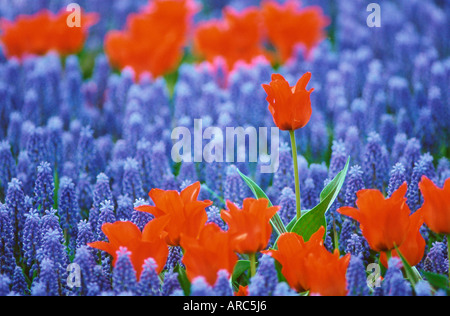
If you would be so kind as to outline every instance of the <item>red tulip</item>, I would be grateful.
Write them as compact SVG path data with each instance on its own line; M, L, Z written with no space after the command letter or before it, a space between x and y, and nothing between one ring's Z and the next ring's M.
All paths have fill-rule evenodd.
M164 229L167 233L166 242L172 246L180 246L180 239L182 234L196 238L207 220L206 208L212 205L212 202L208 200L204 201L197 201L199 195L201 186L198 182L184 189L180 194L176 191L165 191L158 189L153 189L149 194L156 206L147 205L136 207L136 210L144 212L150 213L157 218L164 217L168 217L168 223Z
M134 223L128 222L105 223L102 227L102 230L107 237L109 242L100 241L87 244L91 247L105 251L113 257L113 265L115 265L117 258L117 251L122 247L126 247L131 253L130 259L136 272L138 279L142 272L144 261L149 258L153 258L157 264L157 272L161 273L165 266L169 251L164 239L165 234L162 229L167 225L168 218L160 218L152 221L147 224L142 232L139 229Z
M410 227L410 215L411 211L406 203L405 195L407 191L407 185L405 182L391 197L386 199L380 191L376 190L362 190L357 193L357 200L356 202L357 208L349 207L343 207L338 210L340 214L348 216L359 222L363 234L372 249L378 252L386 252L394 250L395 246L400 247L407 237Z
M260 199L258 200L250 198L244 200L242 209L239 209L236 205L229 201L227 203L228 211L223 210L221 215L223 220L228 224L230 237L232 242L233 248L236 252L243 254L254 254L266 248L270 240L272 232L272 227L270 223L271 218L273 217L280 208L278 207L268 207L268 199Z
M278 241L278 249L264 252L275 258L282 266L282 273L290 286L299 292L310 291L311 295L332 296L345 296L348 292L347 288L346 273L350 259L350 255L340 258L339 251L335 250L334 254L328 252L324 246L323 238L325 233L325 228L321 227L306 243L303 238L297 234L293 233L286 233L281 235Z
M237 255L233 252L230 236L227 232L222 231L216 224L206 224L196 239L189 236L183 235L181 239L181 246L184 251L182 262L186 267L186 272L189 279L191 281L200 276L204 277L208 283L212 286L216 283L217 275L220 270L226 270L231 276L238 259Z
M322 41L326 36L325 27L329 25L329 19L323 13L321 8L317 6L312 6L304 8L300 8L297 1L288 1L284 4L280 4L275 1L267 1L263 3L262 13L268 38L277 50L279 61L283 63L290 59L295 54L295 48L299 45L303 45L307 54Z
M291 87L284 77L278 74L273 74L271 83L268 85L264 84L263 87L267 94L267 100L269 103L269 109L273 117L275 123L281 130L288 131L293 131L305 127L308 123L312 114L312 110L310 96L314 89L306 90L306 88L311 78L311 73L307 73L302 76L294 87Z
M8 57L13 57L22 58L28 55L43 55L51 51L55 51L62 55L68 55L77 53L82 49L88 34L88 29L98 21L98 15L91 13L83 13L81 16L81 27L68 27L67 20L71 12L62 11L58 14L54 14L48 11L44 10L32 15L21 15L13 22L11 22L0 18L0 27L3 33L0 37L0 42L2 42L5 48L5 52Z
M450 178L446 180L443 188L442 189L436 186L431 180L424 176L419 184L419 187L424 199L424 202L421 209L422 209L425 223L434 233L449 235L450 233Z
M409 228L406 237L404 241L399 248L400 252L411 266L415 266L421 262L423 258L425 252L426 244L425 240L421 234L420 229L424 222L422 212L423 211L419 210L417 212L410 216L409 220L410 222ZM386 253L382 252L380 255L380 260L382 264L386 267L388 267L388 262ZM399 257L399 256L396 250L392 250L391 255L394 257Z

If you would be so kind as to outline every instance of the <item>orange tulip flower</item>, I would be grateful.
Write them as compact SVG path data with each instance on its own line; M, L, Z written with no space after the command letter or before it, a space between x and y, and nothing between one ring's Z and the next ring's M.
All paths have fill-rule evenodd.
M4 45L6 54L8 58L15 57L21 59L29 55L44 55L51 51L55 51L62 55L67 55L77 53L82 49L88 34L88 29L98 21L98 15L91 13L83 13L81 16L81 27L69 27L67 22L70 12L62 11L56 15L46 10L44 10L32 15L20 15L15 22L0 19L0 28L3 34L0 36L0 40Z
M399 248L400 253L404 256L406 260L411 266L415 266L421 262L423 258L425 251L426 246L426 242L420 232L420 229L424 223L423 215L421 209L416 212L409 217L410 223L408 231L405 240ZM382 252L380 255L380 260L382 264L386 267L388 267L388 262L386 253ZM391 255L395 257L400 257L399 256L396 250L392 250Z
M298 1L288 1L284 4L280 4L275 1L265 1L262 8L262 13L268 38L277 50L279 56L280 62L285 62L294 56L295 48L299 45L303 45L307 53L320 43L326 36L324 28L328 26L330 22L328 18L324 16L321 8L317 6L313 6L301 9Z
M407 191L407 184L405 183L389 198L385 199L382 193L377 190L362 190L357 193L357 199L356 204L358 208L348 207L343 207L338 210L340 214L348 216L359 222L363 234L372 249L378 252L387 252L401 246L407 237L410 226L410 210L406 202L405 195Z
M425 223L434 233L449 235L450 233L450 178L446 180L443 188L442 189L437 186L429 179L425 176L423 176L421 182L419 183L419 187L424 199L424 202L421 209L422 209Z
M167 224L168 218L160 218L152 221L147 224L142 232L139 229L133 222L124 222L106 223L102 226L102 230L107 237L109 242L100 241L87 244L89 246L107 252L113 257L113 265L116 265L117 255L117 251L122 247L126 247L131 253L130 259L136 272L138 279L142 272L142 267L146 259L153 258L157 264L157 272L161 273L166 263L169 252L168 246L165 242L163 229Z
M236 205L229 201L227 201L227 206L230 211L222 210L221 217L227 223L229 228L228 232L232 241L233 249L237 252L243 254L254 254L266 248L270 240L272 232L272 227L269 220L279 211L280 207L268 207L268 199L258 199L248 198L243 201L243 208L239 209Z
M291 287L299 292L310 291L311 295L334 296L345 296L348 292L347 288L346 273L350 259L350 255L340 258L339 251L336 250L333 254L327 251L324 245L323 238L325 234L325 228L321 227L310 239L309 241L305 242L302 237L294 233L286 233L281 235L278 241L278 250L265 251L264 253L269 254L282 265L282 273Z
M274 119L275 124L282 130L287 131L293 131L302 128L308 124L312 114L312 110L310 96L314 89L306 90L306 88L311 78L311 73L308 72L300 78L295 87L291 87L282 75L277 74L273 74L271 83L268 85L264 84L262 85L268 96L267 100L269 103L269 109Z
M252 7L245 9L241 14L230 8L224 9L224 20L216 20L199 23L195 31L194 38L194 50L208 61L213 62L218 57L223 57L226 61L229 70L232 70L238 61L242 61L246 63L251 63L254 58L265 54L262 44L262 33L260 13L258 9Z
M190 281L202 275L212 287L217 281L217 273L221 270L226 270L231 275L237 262L238 258L232 248L230 237L228 233L223 231L215 224L206 224L197 238L193 238L184 234L181 239L181 247L185 250L182 261L186 268L186 272Z
M180 194L176 191L165 191L158 189L152 189L149 194L156 206L147 205L136 207L136 210L149 213L153 215L157 218L168 216L169 220L165 228L167 235L166 240L168 245L175 246L180 246L180 238L182 234L196 238L207 220L206 208L212 205L212 202L208 200L204 201L197 201L201 188L200 181L184 189Z
M105 41L105 50L112 64L121 69L129 66L133 68L138 77L145 73L149 73L155 78L165 74L175 69L183 56L188 37L192 19L197 10L194 0L156 0L151 2L146 9L139 13L130 15L127 21L127 28L122 31L112 31L107 34Z

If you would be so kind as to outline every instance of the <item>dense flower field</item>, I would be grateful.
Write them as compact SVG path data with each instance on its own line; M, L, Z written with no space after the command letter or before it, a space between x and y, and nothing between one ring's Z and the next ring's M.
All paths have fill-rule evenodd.
M0 296L403 296L445 296L449 295L450 175L450 1L381 0L380 27L369 27L367 1L307 0L303 1L247 0L78 0L80 11L65 10L72 0L0 0ZM237 160L218 159L223 139L202 134L187 143L196 159L174 160L175 129L183 127L195 136L199 119L204 130L223 131L229 128L271 128L280 138L267 141L272 154L261 155L257 161L238 159L252 156L252 138L233 145ZM261 170L276 151L278 165L269 174Z

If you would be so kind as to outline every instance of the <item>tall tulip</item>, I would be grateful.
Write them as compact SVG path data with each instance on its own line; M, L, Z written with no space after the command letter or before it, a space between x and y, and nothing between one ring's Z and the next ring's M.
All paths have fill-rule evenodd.
M307 72L298 81L295 87L291 87L282 75L278 74L273 74L271 83L262 85L267 94L267 100L269 103L269 110L273 116L274 122L280 130L289 131L290 135L293 159L296 191L297 219L301 218L300 184L298 168L297 146L295 136L295 131L306 126L310 120L312 114L312 110L310 96L315 89L305 90L311 78L311 73Z

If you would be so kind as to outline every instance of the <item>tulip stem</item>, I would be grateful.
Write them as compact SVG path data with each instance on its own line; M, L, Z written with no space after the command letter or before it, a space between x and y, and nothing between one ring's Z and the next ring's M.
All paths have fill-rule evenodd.
M301 208L300 187L300 182L299 178L298 161L297 148L295 136L295 131L291 129L290 134L292 151L294 168L295 183L296 199L297 216L297 220L301 218Z
M389 261L392 257L392 251L390 250L386 252L387 261L389 262Z
M250 278L252 278L256 273L256 254L254 253L250 254L249 253L250 267Z

